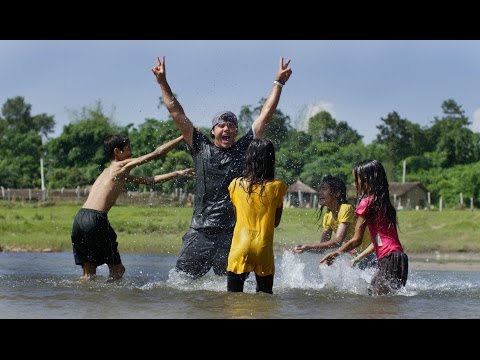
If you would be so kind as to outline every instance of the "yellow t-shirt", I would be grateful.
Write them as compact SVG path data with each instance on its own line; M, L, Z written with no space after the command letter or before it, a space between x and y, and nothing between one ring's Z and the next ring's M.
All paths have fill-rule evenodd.
M333 214L330 210L323 216L322 226L324 230L331 230L332 232L336 232L340 223L350 223L346 233L345 242L349 241L354 235L355 231L356 220L355 211L353 206L349 204L341 204L339 210L337 219L334 219ZM365 231L361 245L355 249L357 252L361 252L370 245L371 241L368 231Z
M236 224L234 230L231 247L229 253L227 270L236 274L240 274L253 271L260 276L265 276L274 274L274 263L273 242L275 223L275 216L277 208L283 207L283 199L288 187L284 182L276 179L265 184L265 188L260 199L259 194L262 186L254 186L254 190L249 197L245 189L249 183L241 178L234 178L228 188L233 206L234 206L236 215ZM243 181L243 187L239 184Z

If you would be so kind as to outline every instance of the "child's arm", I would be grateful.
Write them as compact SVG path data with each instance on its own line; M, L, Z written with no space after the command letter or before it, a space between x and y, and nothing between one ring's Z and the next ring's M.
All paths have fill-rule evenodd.
M324 229L321 238L320 243L310 244L299 244L292 248L292 250L294 253L313 252L317 252L321 250L320 245L329 242L331 238L332 232L332 230L328 229L329 230Z
M147 162L165 155L171 150L178 144L183 141L183 136L179 136L179 137L164 144L158 147L152 152L148 154L141 156L137 158L132 158L121 161L119 165L122 169L122 173L127 173L135 167Z
M152 177L137 176L127 175L125 180L132 183L139 184L152 185L167 181L177 177L184 176L191 176L195 173L193 169L186 169L182 170L179 170L165 174L152 176Z
M297 253L301 253L305 251L309 251L318 252L324 250L328 248L336 247L340 246L345 239L348 228L350 225L350 223L343 223L342 221L339 225L337 230L335 234L335 238L331 239L332 231L331 229L324 229L323 234L322 232L321 242L314 244L298 245L293 248L293 251Z
M334 252L331 252L324 257L319 263L327 263L327 265L331 265L336 257L342 253L346 251L351 250L361 245L364 233L366 229L366 219L360 215L357 219L354 236L347 242Z
M373 243L371 243L367 248L354 258L352 260L352 265L353 265L369 255L375 251L375 249Z

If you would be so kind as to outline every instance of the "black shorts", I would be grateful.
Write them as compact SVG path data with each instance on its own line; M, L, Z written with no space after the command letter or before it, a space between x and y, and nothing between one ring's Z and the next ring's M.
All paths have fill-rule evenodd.
M104 264L112 265L121 264L121 259L118 250L118 244L116 240L117 236L110 224L108 220L107 213L90 209L81 208L78 212L74 220L71 237L73 246L73 252L76 265L82 265L86 262L98 266Z
M408 274L408 257L405 253L399 252L393 252L378 260L378 269L372 278L369 290L369 293L373 295L381 295L388 294L406 285Z
M194 278L198 278L206 274L212 267L216 275L226 275L226 271L228 260L228 256L230 249L233 233L233 229L219 229L216 231L208 231L190 228L183 237L183 241L182 248L176 263L176 269L189 275Z

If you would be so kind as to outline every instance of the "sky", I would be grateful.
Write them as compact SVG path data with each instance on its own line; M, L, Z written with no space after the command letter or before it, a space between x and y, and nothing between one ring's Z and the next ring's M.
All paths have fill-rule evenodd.
M238 114L243 105L256 106L261 98L269 94L278 69L280 56L291 60L292 76L283 89L278 108L291 118L291 124L300 129L304 126L306 117L320 110L328 110L337 121L345 121L362 136L365 145L375 139L382 119L394 110L403 118L423 126L430 126L434 118L442 115L441 105L444 100L453 99L461 106L472 123L471 130L480 133L480 41L472 40L252 40L0 40L0 106L9 98L22 95L32 107L32 115L43 113L54 116L56 127L51 137L60 136L64 126L73 120L72 113L101 101L105 113L120 125L134 124L139 126L146 118L167 119L167 110L158 108L160 90L151 71L156 62L156 56L166 56L167 80L190 119L197 126L210 126L213 115L222 110L230 110Z

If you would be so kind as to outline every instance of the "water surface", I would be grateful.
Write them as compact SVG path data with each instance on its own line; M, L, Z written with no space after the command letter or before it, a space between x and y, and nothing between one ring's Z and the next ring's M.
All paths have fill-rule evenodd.
M226 278L209 273L203 278L193 281L178 274L173 270L176 259L175 255L122 254L122 260L127 270L123 279L113 283L107 283L108 266L99 266L97 280L88 282L80 282L81 267L74 265L72 252L60 253L0 253L0 318L267 318L480 318L480 273L472 271L411 271L406 288L393 296L371 297L367 295L367 286L372 275L372 271L361 271L350 267L346 258L338 260L332 267L318 267L318 255L312 254L295 255L285 252L275 258L276 272L274 284L274 296L255 292L255 276L250 276L245 285L245 293L226 293Z

